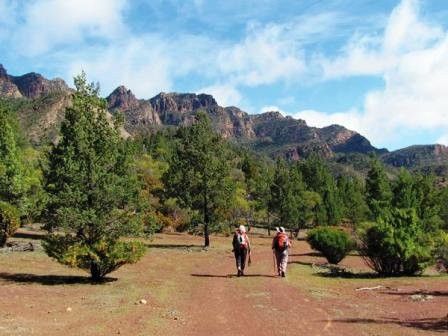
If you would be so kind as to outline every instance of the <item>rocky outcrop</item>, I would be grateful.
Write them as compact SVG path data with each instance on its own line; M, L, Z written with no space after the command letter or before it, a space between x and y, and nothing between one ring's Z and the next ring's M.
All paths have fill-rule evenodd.
M193 120L190 116L199 110L202 110L211 114L213 114L219 106L215 100L211 95L203 94L198 95L194 94L166 93L162 92L149 100L152 107L159 116L163 124L168 125L178 125L187 123Z
M2 64L0 64L0 97L11 98L19 98L22 96L17 86L12 82L11 82L10 78Z
M448 164L448 147L440 144L436 144L434 145L416 145L397 150L389 153L383 156L382 159L384 163L397 167L401 167L416 168L441 164Z
M16 98L23 97L34 99L46 94L55 93L67 93L71 91L64 80L58 78L51 80L46 79L41 75L33 72L20 76L13 76L9 75L4 67L0 63L0 97Z
M113 114L122 113L125 119L125 123L124 128L129 132L135 132L142 128L154 125L160 125L161 123L159 116L153 109L151 105L148 101L137 99L133 93L122 85L116 89L107 97L108 109Z
M378 149L371 145L370 141L358 133L347 129L345 127L338 125L332 125L319 129L317 129L317 133L322 140L328 144L332 151L339 153L352 153L352 152L368 154L369 153L376 153L381 154L388 151L385 149Z
M298 120L288 116L283 116L279 111L272 111L257 115L250 115L236 107L220 107L212 96L207 94L177 93L161 93L147 101L136 98L131 91L121 86L116 89L107 99L109 108L112 113L121 112L125 117L125 127L129 132L134 133L155 125L166 126L177 126L188 125L194 122L195 116L199 111L203 111L209 115L213 126L224 138L251 143L259 150L263 150L272 155L283 154L290 159L297 160L312 153L316 153L324 157L328 158L339 152L343 153L354 152L366 153L378 151L366 138L341 126L335 125L320 129L308 126L304 120Z
M0 64L0 80L4 79L8 79L8 75L6 69L2 66L4 65Z
M10 76L11 80L18 88L21 94L25 97L32 99L37 98L43 95L53 93L68 93L70 90L64 80L58 78L51 80L45 79L42 75L32 72L19 77Z

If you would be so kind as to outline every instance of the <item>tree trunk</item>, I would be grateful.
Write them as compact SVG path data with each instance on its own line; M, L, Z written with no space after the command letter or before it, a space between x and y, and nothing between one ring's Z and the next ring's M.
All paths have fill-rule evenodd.
M208 204L208 195L207 180L208 179L204 178L203 183L204 190L203 191L203 200L204 230L204 246L205 248L209 247L210 242L209 237L209 221L210 223Z
M210 243L209 235L208 224L209 223L205 223L204 226L204 247L209 247Z
M100 281L102 278L102 276L100 268L95 262L91 262L90 271L92 280L95 281Z
M0 247L4 247L6 244L7 239L6 234L4 235L0 235Z
M209 247L210 242L209 237L209 224L210 218L209 220L208 206L205 197L204 208L204 247Z
M267 225L268 235L271 236L271 227L270 218L270 214L268 210L267 215Z
M301 229L297 228L296 228L294 232L294 236L296 240L297 239L298 241L299 234L299 230Z

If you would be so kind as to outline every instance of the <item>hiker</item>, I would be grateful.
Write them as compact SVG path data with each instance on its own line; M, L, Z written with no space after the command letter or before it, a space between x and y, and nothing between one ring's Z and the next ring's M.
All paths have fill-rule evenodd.
M275 255L276 262L277 266L277 272L279 276L284 277L286 276L286 272L288 259L288 249L291 245L288 236L285 231L286 230L282 227L276 228L277 232L273 239L272 248Z
M249 265L250 263L250 242L245 229L244 225L240 225L236 230L234 235L232 245L233 243L233 251L235 256L237 271L237 276L243 276L245 267L246 258L249 253Z

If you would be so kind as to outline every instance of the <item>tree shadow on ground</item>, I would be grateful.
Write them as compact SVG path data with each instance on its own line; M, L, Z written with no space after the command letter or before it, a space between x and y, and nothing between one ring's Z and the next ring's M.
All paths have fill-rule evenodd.
M308 256L313 257L323 257L323 255L319 252L309 252L305 253L301 253L293 254L289 254L290 257Z
M84 276L55 275L39 275L24 273L0 273L0 279L4 280L8 282L25 284L27 283L34 284L38 284L51 286L56 285L68 285L85 284L89 284L94 285L107 283L112 282L117 280L117 278L107 277L99 281L93 281L90 277Z
M45 238L45 234L40 233L22 232L17 232L11 237L14 238L21 238L28 239L41 240Z
M448 296L448 291L434 291L420 290L417 290L413 291L383 291L382 293L384 294L400 296L404 296L421 295L440 296Z
M330 322L337 323L367 324L393 324L405 327L418 329L425 331L443 332L443 333L448 331L448 320L445 316L445 318L427 318L419 319L403 320L392 318L377 319L357 318L339 319L333 320Z
M200 245L184 244L147 244L145 245L149 248L166 249L167 249L192 250L199 251L204 250L204 246Z
M221 275L209 274L189 274L194 277L214 278L236 278L237 276L238 275L232 274ZM243 276L241 276L241 278L248 277L261 277L273 278L277 277L273 275L257 274L246 274Z
M337 278L358 279L362 279L385 278L377 273L371 272L354 272L350 270L345 269L339 266L328 264L322 264L310 262L296 261L289 261L288 264L297 264L311 267L316 269L317 272L312 275L327 278Z
M327 272L319 272L314 274L314 276L317 276L325 278L333 278L354 279L384 279L384 277L372 272L362 272L340 271L336 271L330 270Z
M313 262L296 261L288 261L288 264L297 264L307 266L311 266L309 267L314 266L322 267L325 266L321 264L317 264Z

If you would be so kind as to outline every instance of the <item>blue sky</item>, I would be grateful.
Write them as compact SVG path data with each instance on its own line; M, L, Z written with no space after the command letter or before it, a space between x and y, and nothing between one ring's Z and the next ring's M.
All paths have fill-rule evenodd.
M0 0L0 61L13 76L36 70L47 77L61 77L71 84L72 76L84 69L91 80L100 82L103 95L107 95L117 86L123 84L141 98L149 98L162 91L212 93L222 106L235 105L250 113L274 110L306 120L309 125L322 127L337 122L368 137L375 146L393 149L413 144L436 143L448 144L448 1L444 0L290 0L237 0L218 1L196 0Z

